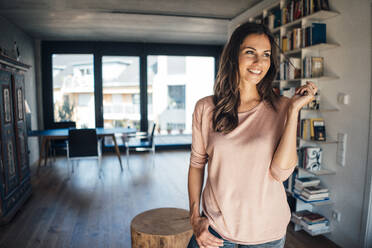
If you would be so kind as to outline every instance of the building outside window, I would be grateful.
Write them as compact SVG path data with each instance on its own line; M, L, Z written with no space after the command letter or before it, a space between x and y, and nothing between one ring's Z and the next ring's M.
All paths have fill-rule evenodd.
M213 94L214 74L215 62L214 57L182 56L147 56L148 71L148 116L151 126L154 121L157 123L157 135L168 135L191 134L192 115L196 101L203 97Z
M95 126L94 86L93 63L93 55L85 54L53 54L52 57L53 79L53 93L54 115L54 122L69 121L75 121L78 128L94 128Z

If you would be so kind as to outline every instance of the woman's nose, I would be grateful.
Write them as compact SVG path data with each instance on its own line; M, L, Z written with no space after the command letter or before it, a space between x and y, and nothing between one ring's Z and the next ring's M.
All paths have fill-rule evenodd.
M258 64L259 64L263 61L263 57L262 59L261 57L256 55L255 57L254 55L254 58L253 63Z

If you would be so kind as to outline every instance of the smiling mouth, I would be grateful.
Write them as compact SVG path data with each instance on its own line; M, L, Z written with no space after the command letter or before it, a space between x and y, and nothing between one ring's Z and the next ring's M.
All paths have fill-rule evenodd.
M263 71L259 70L248 69L249 72L256 75L260 75L262 72Z

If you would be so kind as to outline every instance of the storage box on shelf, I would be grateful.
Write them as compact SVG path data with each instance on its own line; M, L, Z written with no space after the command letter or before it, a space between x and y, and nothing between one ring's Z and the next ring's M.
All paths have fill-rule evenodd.
M325 36L326 32L326 25L324 21L340 14L329 9L328 1L322 0L318 1L310 0L293 1L289 0L280 0L273 3L250 18L250 21L267 25L273 33L282 51L280 58L281 63L285 62L289 60L294 61L301 73L300 74L289 64L286 69L291 67L295 71L278 73L281 77L274 80L274 87L280 90L286 87L298 87L305 84L308 81L313 81L321 88L319 84L338 79L338 75L331 75L322 67L320 73L313 73L313 57L320 57L318 52L338 48L340 44L328 42ZM288 200L295 203L294 212L303 210L316 211L316 207L329 205L333 204L331 197L327 200L310 202L303 199L294 193L292 189L288 188L286 190L291 199ZM328 169L327 170L323 164L319 170L310 171L298 166L292 176L297 178L310 177L322 177L336 174L336 172ZM292 221L295 225L295 231L303 229L312 236L331 232L331 227L329 222L324 228L316 229L311 229L310 226L298 219L294 218L292 213ZM332 107L326 107L321 104L317 109L303 108L298 118L305 118L309 115L315 116L320 116L324 113L331 114L339 110ZM331 138L327 135L326 141L320 141L298 138L297 142L299 151L305 145L310 144L320 146L337 144L337 140ZM286 182L288 186L296 179L291 177ZM286 46L283 50L284 42ZM289 75L292 77L282 77ZM324 66L323 61L320 65ZM282 71L284 67L282 64Z

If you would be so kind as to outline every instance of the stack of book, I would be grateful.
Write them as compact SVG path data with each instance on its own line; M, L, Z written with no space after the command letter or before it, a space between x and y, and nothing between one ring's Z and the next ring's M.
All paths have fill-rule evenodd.
M329 191L326 187L319 185L321 181L317 178L313 177L308 177L306 178L296 178L295 180L295 184L294 189L293 191L297 198L298 198L308 203L329 200Z
M303 210L301 211L294 212L293 211L292 216L297 224L299 224L309 231L316 233L323 231L328 231L330 227L329 224L329 220L325 217L322 215L317 213L313 213L307 210Z

